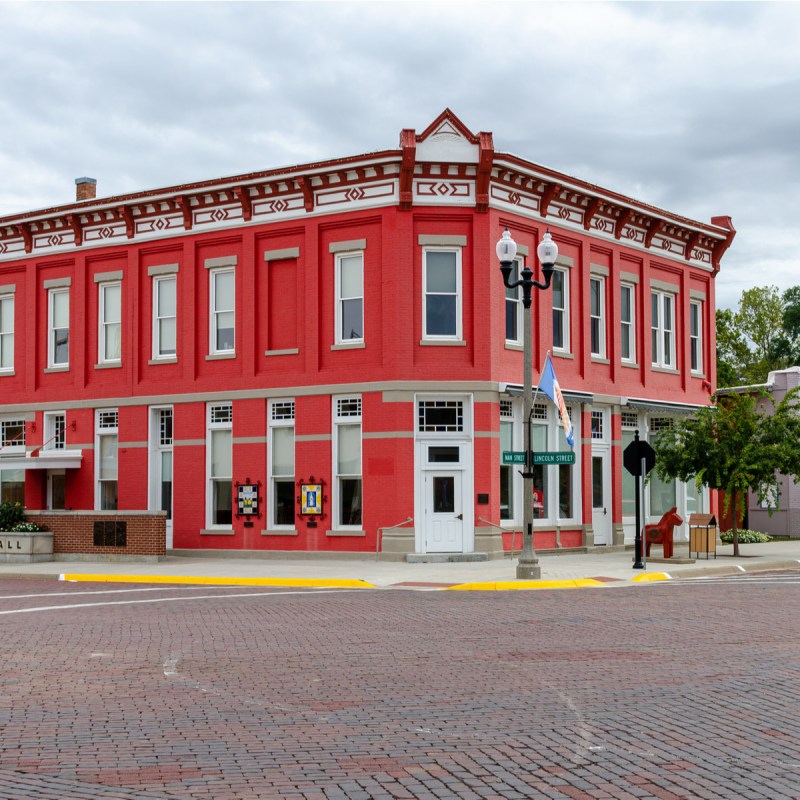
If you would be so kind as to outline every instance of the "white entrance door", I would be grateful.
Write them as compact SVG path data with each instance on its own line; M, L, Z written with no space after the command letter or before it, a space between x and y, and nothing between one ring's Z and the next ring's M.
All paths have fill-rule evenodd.
M462 498L462 471L456 470L447 471L425 471L424 477L426 552L463 552L464 542L464 532Z
M595 545L610 545L612 528L611 521L611 484L610 455L607 448L595 446L592 452L592 523Z

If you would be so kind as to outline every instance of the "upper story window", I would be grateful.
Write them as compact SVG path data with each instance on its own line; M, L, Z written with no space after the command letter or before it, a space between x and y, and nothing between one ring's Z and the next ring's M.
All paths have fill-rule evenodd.
M0 296L0 372L11 372L14 368L14 294L4 294Z
M69 365L69 288L49 289L48 296L48 367L65 367Z
M505 288L505 322L506 328L505 338L507 342L517 344L521 343L522 337L522 305L520 293L520 287ZM512 263L512 270L510 282L516 282L519 278L520 272L525 267L522 259L517 258Z
M99 283L99 308L98 359L100 363L121 361L121 282Z
M605 280L600 277L591 277L590 284L590 351L593 356L605 357L606 351L605 320Z
M698 301L690 301L690 363L692 372L701 373L703 369L702 350L702 304Z
M363 277L364 258L362 252L335 254L336 325L336 343L349 343L364 341L364 300Z
M210 274L210 353L233 353L235 349L235 272L233 268L211 269Z
M568 352L570 348L569 331L569 271L556 267L553 272L551 284L553 327L553 345L554 349Z
M44 437L43 450L64 450L66 447L66 416L65 412L46 412L44 415Z
M177 281L177 275L166 275L153 278L153 329L152 336L153 348L152 357L156 359L175 356L176 352Z
M672 294L661 291L651 291L651 304L652 364L659 367L674 368L675 364L674 309L674 298Z
M427 248L423 252L423 338L434 340L462 340L461 259L461 249Z
M635 362L636 358L635 325L635 286L623 283L620 288L620 352L621 360L625 362Z
M4 419L0 421L0 446L8 452L7 448L24 448L25 444L25 419Z

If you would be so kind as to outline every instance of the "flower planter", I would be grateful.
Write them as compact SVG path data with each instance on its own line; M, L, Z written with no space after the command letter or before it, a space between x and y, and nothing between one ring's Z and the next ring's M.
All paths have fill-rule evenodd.
M28 563L53 561L53 533L49 531L27 532L0 532L0 563Z

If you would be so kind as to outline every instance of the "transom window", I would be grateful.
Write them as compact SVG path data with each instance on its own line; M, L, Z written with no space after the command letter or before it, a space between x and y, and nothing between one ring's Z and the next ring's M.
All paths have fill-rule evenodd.
M428 433L464 432L464 403L460 400L420 400L418 407L418 418L419 432Z
M604 437L604 412L600 411L592 411L591 420L591 439L598 439L602 440Z
M104 411L98 411L97 420L98 429L114 429L118 428L118 410L106 410Z
M627 412L623 411L621 414L621 424L623 428L634 429L638 427L638 414L631 412Z
M293 421L295 418L295 400L286 400L284 401L273 401L271 404L271 419L274 421Z

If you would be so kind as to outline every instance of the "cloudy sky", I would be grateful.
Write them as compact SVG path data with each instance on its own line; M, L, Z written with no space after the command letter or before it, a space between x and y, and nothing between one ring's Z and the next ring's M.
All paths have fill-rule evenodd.
M496 148L703 222L716 215L731 215L738 233L718 279L718 306L735 307L743 290L758 285L800 285L800 3L501 2L269 2L11 3L0 0L0 215L56 205L74 200L74 178L85 175L97 178L99 197L395 147L402 127L423 129L447 106L472 130L492 130Z

